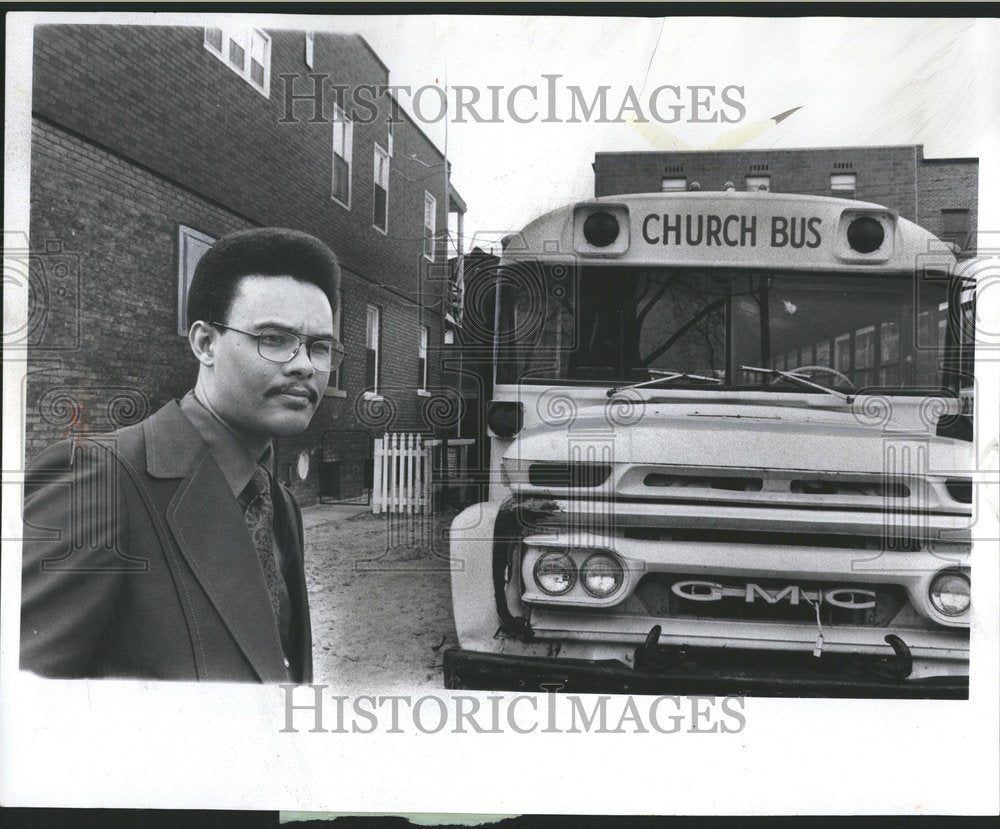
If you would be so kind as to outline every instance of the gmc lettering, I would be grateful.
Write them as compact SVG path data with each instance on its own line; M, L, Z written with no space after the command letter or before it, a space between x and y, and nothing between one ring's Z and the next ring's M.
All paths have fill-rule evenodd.
M817 601L837 607L850 610L870 609L876 606L876 594L871 590L847 587L837 587L824 591L803 589L794 584L783 588L766 588L754 583L748 583L741 587L727 586L712 582L694 580L675 582L670 589L678 597L693 601L718 601L724 598L743 598L746 603L753 603L759 599L769 604L776 604L786 599L791 605L798 605L802 599L814 604Z

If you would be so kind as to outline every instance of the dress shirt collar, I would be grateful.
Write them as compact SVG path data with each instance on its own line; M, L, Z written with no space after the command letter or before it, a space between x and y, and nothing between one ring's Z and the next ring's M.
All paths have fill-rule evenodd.
M179 403L181 411L209 446L213 457L223 474L234 496L238 498L253 476L256 466L261 465L270 471L273 463L273 450L270 440L263 444L253 442L243 437L217 415L206 400L193 389Z

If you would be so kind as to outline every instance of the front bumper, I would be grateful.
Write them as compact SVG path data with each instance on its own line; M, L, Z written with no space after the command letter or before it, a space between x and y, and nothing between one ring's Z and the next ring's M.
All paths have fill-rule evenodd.
M869 659L825 655L819 659L807 654L762 654L758 652L711 649L665 652L660 664L633 670L620 662L510 655L452 649L444 653L445 687L450 689L499 690L539 693L547 690L542 686L558 686L560 692L776 697L969 699L968 676L947 676L918 679L895 679L885 676L885 667Z

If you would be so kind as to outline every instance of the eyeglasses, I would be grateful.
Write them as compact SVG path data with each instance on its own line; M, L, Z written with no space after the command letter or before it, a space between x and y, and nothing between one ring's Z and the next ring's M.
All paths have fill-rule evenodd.
M344 346L335 340L305 338L291 332L271 327L266 328L255 334L212 321L213 326L246 335L257 339L258 353L266 360L277 363L287 363L296 357L303 344L307 345L307 351L310 361L316 370L326 372L334 371L341 365L345 352Z

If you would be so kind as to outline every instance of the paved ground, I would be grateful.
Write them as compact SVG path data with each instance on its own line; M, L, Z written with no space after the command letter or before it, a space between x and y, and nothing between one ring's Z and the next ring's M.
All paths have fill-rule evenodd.
M368 508L320 505L304 509L306 577L310 598L314 644L314 682L355 691L383 691L407 688L431 689L443 687L442 647L458 644L452 619L446 533L456 511L438 513L428 518L375 516Z

